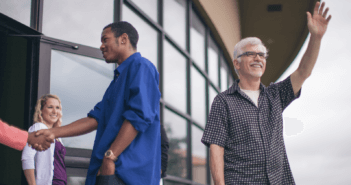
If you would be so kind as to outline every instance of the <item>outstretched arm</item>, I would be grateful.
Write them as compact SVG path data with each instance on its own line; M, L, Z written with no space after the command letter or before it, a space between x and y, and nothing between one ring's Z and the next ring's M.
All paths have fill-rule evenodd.
M298 68L291 76L291 81L295 96L301 88L304 82L311 74L313 68L317 60L321 42L321 40L327 29L328 24L331 18L330 14L327 18L327 15L329 8L324 9L325 3L323 2L320 7L320 2L317 2L314 9L313 16L308 11L307 14L308 28L311 34L307 49L301 60L300 64Z
M61 127L57 127L49 129L45 129L37 131L35 135L38 136L43 135L47 137L45 138L51 138L68 137L77 136L85 134L97 129L98 123L94 118L87 117L78 120L70 124ZM43 150L40 145L34 144L33 143L33 147L37 150Z

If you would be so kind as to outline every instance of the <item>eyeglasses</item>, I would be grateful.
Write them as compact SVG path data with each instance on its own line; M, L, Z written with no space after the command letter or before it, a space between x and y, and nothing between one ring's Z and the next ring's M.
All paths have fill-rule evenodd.
M269 55L266 53L260 52L256 53L256 52L249 51L247 52L246 52L242 54L237 57L238 58L244 55L248 56L249 57L256 58L257 54L259 57L259 58L263 59L267 59Z

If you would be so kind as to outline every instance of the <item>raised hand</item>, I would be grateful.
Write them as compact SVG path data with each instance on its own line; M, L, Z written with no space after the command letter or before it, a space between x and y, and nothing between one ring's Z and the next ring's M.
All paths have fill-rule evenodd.
M324 11L325 2L322 3L320 7L320 2L317 2L314 9L313 16L312 16L310 12L307 12L307 14L308 28L312 36L315 36L319 38L322 38L325 33L329 22L331 18L331 16L330 14L327 18L327 14L329 10L329 8L326 8Z
M51 144L51 143L55 142L53 141L55 140L49 137L44 136L46 135L35 136L36 133L34 132L28 134L28 139L27 141L29 145L30 146L35 149L39 151L43 151L49 148Z

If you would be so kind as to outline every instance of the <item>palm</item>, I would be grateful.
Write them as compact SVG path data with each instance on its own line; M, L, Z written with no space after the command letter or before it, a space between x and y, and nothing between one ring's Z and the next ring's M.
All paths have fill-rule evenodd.
M313 16L308 12L307 15L308 23L308 27L311 34L316 36L321 37L325 34L328 24L331 18L331 15L330 15L326 18L329 8L327 8L324 10L323 11L325 3L323 2L321 6L319 8L320 3L318 2L317 2L314 9Z

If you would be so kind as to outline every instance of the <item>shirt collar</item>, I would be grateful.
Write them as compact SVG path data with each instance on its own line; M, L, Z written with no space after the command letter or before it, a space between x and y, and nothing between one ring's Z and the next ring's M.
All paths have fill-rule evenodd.
M138 52L136 52L130 56L117 67L114 71L115 77L122 73L124 69L128 67L132 62L133 61L135 61L133 60L141 57L141 54Z
M228 90L226 94L234 94L235 92L240 90L240 88L238 84L240 81L240 79L236 79L233 84ZM261 92L265 92L264 91L266 87L262 84L262 81L260 84L260 88L259 86Z

